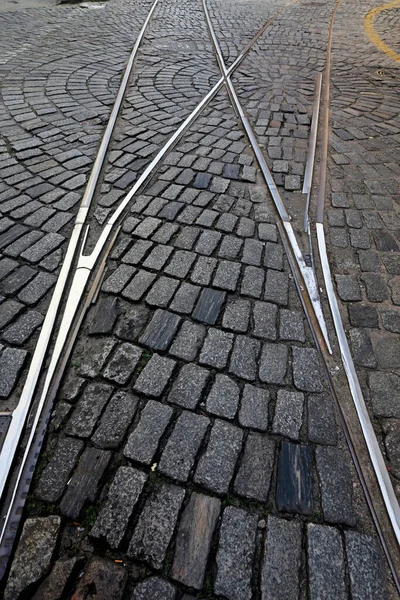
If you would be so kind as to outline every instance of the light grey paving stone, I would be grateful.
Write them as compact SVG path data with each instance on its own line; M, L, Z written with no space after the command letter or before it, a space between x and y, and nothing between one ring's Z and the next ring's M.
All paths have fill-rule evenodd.
M240 274L240 264L235 262L220 260L216 273L213 280L213 287L219 288L231 291L235 291Z
M131 279L136 272L135 268L128 265L120 265L106 280L102 286L102 290L105 292L117 294L121 292Z
M104 370L103 375L105 378L123 385L128 381L136 367L141 357L143 350L138 347L128 343L121 343L118 347L111 359L107 364Z
M24 305L14 300L10 299L3 302L1 306L0 317L0 328L4 327L12 321L25 308Z
M277 319L278 309L276 305L265 302L255 302L253 312L254 323L253 334L256 337L263 339L276 340L277 338Z
M168 402L179 405L185 408L194 409L200 401L203 390L209 377L209 371L194 364L187 364L182 367L178 376L175 380L168 398Z
M220 533L218 550L216 559L217 571L214 588L215 593L226 597L232 600L250 600L252 596L251 580L255 546L255 540L258 519L257 515L252 515L241 509L230 506L224 510Z
M203 342L206 332L204 325L185 320L170 349L169 353L179 358L189 361L193 361L197 356L199 350Z
M311 600L322 600L329 597L336 600L345 600L348 598L345 584L345 568L343 548L340 532L332 527L310 523L307 527L308 535L308 557L310 592L310 596Z
M177 250L171 260L169 264L164 270L165 273L174 277L183 278L187 275L196 257L195 253L182 250Z
M139 270L130 283L125 287L122 293L122 296L127 298L133 302L136 302L140 300L155 280L157 275L143 270Z
M119 390L114 393L105 410L101 418L98 426L94 434L91 439L92 443L97 446L103 448L117 448L122 442L136 412L138 401L137 397L122 390Z
M332 445L337 445L337 424L336 422L334 408L330 397L310 396L308 399L308 437L309 441L319 444Z
M232 425L219 420L216 420L212 428L210 438L205 452L200 459L194 478L195 482L216 493L225 494L228 490L229 485L232 478L236 463L242 444L243 434L240 429Z
M11 567L4 595L5 600L12 600L20 597L21 593L27 590L32 585L36 583L50 571L52 558L55 551L61 523L60 517L55 515L42 518L29 518L25 521L18 545Z
M155 350L166 350L174 337L181 321L181 318L177 315L168 311L159 309L155 311L153 318L147 326L139 341L143 344Z
M214 258L200 256L191 272L190 278L193 283L201 285L209 285L211 280L212 275L217 265L218 261Z
M21 253L21 257L27 260L32 263L36 263L38 262L51 252L60 246L64 242L65 238L57 233L48 233L34 244L28 249Z
M256 429L262 431L266 431L268 427L268 407L270 396L269 391L247 384L246 384L244 388L241 401L241 405L239 413L239 422L244 427Z
M374 414L378 416L400 418L400 404L397 399L400 397L400 377L394 373L374 372L369 374L368 382L371 393L371 401Z
M260 350L260 343L258 340L254 340L245 336L237 336L235 342L231 357L229 370L237 376L250 381L255 379L257 370L257 360Z
M6 347L0 355L0 398L7 398L13 390L26 359L28 353L24 350L10 347Z
M249 266L245 268L240 290L242 295L248 296L254 298L261 298L262 294L265 276L264 270L257 267Z
M288 276L286 273L269 269L267 272L265 287L265 291L264 300L280 305L286 306L288 303Z
M316 456L317 468L320 482L322 506L325 521L332 523L343 523L350 526L356 525L356 518L353 505L353 483L350 471L344 453L341 449L327 446L319 446L316 450Z
M346 275L337 275L335 276L339 296L342 300L347 301L357 301L361 300L361 291L357 279L353 277Z
M275 433L295 440L299 439L300 430L302 425L302 421L304 404L304 396L302 393L279 389L277 393L277 398L272 430Z
M168 582L158 577L151 577L142 581L136 585L131 600L175 600L176 596L176 589Z
M35 496L48 503L55 503L59 501L66 487L71 474L84 447L84 442L73 438L66 437L60 438L55 452L49 463L44 470L39 480L39 482L35 490Z
M235 300L228 302L223 315L222 325L224 328L243 333L247 331L249 323L251 306L249 301L242 299L235 299Z
M276 243L266 242L265 244L264 265L265 267L277 270L283 270L283 251L282 246Z
M78 370L78 374L85 377L93 378L100 373L106 362L108 357L116 344L116 340L102 337L102 338L91 339L90 348L83 354Z
M275 384L284 384L287 371L288 355L288 350L286 346L281 344L264 343L260 361L259 374L260 378L263 382Z
M211 548L212 538L220 510L220 500L193 492L189 502L183 513L176 539L175 555L171 572L171 578L185 585L200 590L203 585L208 556Z
M43 272L39 272L35 278L26 286L23 289L18 295L18 299L23 302L29 306L36 304L55 284L57 280L56 276L52 274Z
M302 524L294 521L289 521L271 516L268 516L267 531L261 577L261 594L262 600L298 600L299 596L299 575L301 556L302 532Z
M257 433L250 433L247 438L243 457L234 484L234 491L239 495L243 497L261 502L266 502L268 498L274 461L275 449L275 442L264 435Z
M87 386L81 398L78 402L66 427L66 433L77 437L88 438L90 437L99 418L103 410L111 396L113 389L110 385L95 382Z
M227 333L217 329L210 328L201 351L199 360L200 364L205 364L220 369L224 368L227 363L229 354L232 347L234 337L232 333Z
M126 444L123 452L125 456L135 461L150 465L157 450L161 437L165 431L172 417L173 411L171 407L153 400L149 400L141 412L140 419L134 430L130 435Z
M168 547L175 528L178 516L185 494L185 490L177 486L169 484L160 484L153 490L146 503L143 510L140 515L129 546L128 557L142 560L149 564L154 568L159 569L162 567Z
M263 243L257 240L247 238L249 239L245 239L243 251L242 262L245 264L256 266L260 266L262 254L264 247Z
M353 531L345 531L346 551L349 568L352 598L355 600L387 600L388 596L386 579L381 549L376 538Z
M158 306L164 308L168 305L171 299L179 285L179 281L168 277L160 277L154 284L149 292L146 297L146 302L153 306Z
M145 394L151 396L157 397L161 396L167 385L172 375L176 363L171 359L154 354L141 372L134 385L134 390L139 393Z
M312 348L302 348L294 346L292 350L293 352L293 377L295 386L301 391L318 393L323 391L323 383L321 375L321 370L318 359L317 351Z
M148 269L158 270L162 269L169 257L173 251L172 247L160 244L154 247L143 263L143 266Z
M296 311L281 309L280 314L280 329L279 331L280 339L285 340L291 340L303 342L305 341L305 335L303 315L300 311Z
M146 474L134 468L122 466L118 470L110 487L107 499L103 505L94 525L90 532L91 536L97 538L104 539L110 547L117 549L123 538L130 518L142 491L147 478Z
M224 237L219 250L218 255L220 258L235 259L238 257L240 251L244 241L232 235L229 236L224 236ZM232 215L228 215L233 217L236 221L237 218Z
M159 219L151 217L147 217L136 227L134 231L134 235L141 238L147 238L151 236L162 223L163 222Z
M212 414L230 419L234 418L236 414L238 406L240 393L239 388L233 380L227 376L222 374L216 374L215 381L207 398L206 405L206 410Z
M164 450L159 463L159 470L170 477L179 481L187 481L190 472L192 468L197 454L209 424L209 419L201 415L198 415L184 410L179 417Z
M60 504L61 513L72 519L77 519L84 505L88 501L94 502L100 481L111 458L111 452L94 448L87 447L81 457L77 467L68 485L67 491L64 495Z
M276 242L278 241L278 237L276 225L272 224L265 223L261 223L258 225L259 237L260 239L264 241Z
M186 282L183 282L177 291L170 305L171 310L175 311L179 313L190 314L193 310L195 304L199 295L201 288Z

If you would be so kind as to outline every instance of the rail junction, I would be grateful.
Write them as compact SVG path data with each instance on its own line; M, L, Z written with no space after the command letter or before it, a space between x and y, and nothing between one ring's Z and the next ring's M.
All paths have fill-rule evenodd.
M277 600L399 598L400 357L399 210L400 74L398 2L379 7L367 2L226 2L202 0L111 1L0 12L0 27L7 31L1 64L2 90L0 221L0 326L0 491L1 497L0 570L4 598L96 598L169 599L212 598Z

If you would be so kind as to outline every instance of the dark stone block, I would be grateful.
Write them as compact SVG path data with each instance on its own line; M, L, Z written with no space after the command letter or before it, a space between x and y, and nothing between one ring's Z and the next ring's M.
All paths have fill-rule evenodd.
M118 299L114 297L105 297L100 299L98 303L91 312L89 319L89 335L97 335L111 333L119 313Z
M303 514L311 514L313 509L312 482L312 451L311 447L283 442L280 455L278 480L277 499L278 509L281 511L293 512Z
M193 314L193 318L208 324L213 325L215 324L217 320L226 295L224 292L219 291L209 288L205 288L202 292Z
M377 310L373 307L369 306L365 306L358 304L351 304L349 307L349 313L351 325L354 327L378 328L378 315Z
M212 178L211 174L204 172L202 172L197 174L195 181L194 180L193 187L194 187L198 189L207 189L210 184Z
M238 180L239 178L240 166L236 164L226 164L224 168L223 175L225 178Z
M374 237L377 249L383 251L392 251L399 252L400 248L395 240L392 235L390 235L387 231L379 230L373 232Z
M174 337L181 319L178 315L164 310L157 310L139 341L143 344L155 350L166 350Z

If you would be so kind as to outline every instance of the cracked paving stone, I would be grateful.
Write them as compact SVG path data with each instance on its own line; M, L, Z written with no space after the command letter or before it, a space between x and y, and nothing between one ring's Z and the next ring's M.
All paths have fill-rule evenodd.
M93 597L93 590L94 590L96 600L106 600L111 597L114 600L123 600L125 587L127 582L128 576L124 568L116 564L113 561L95 556L90 561L83 576L79 582L76 590L71 600L85 600L91 596Z
M96 338L90 342L90 352L89 350L84 353L82 360L78 369L78 374L85 377L90 377L92 378L99 374L104 366L107 359L117 342L111 338Z
M95 382L89 385L85 390L82 397L78 402L67 425L65 430L68 435L72 435L83 438L88 438L90 437L99 418L103 410L111 396L113 388L109 385Z
M219 369L224 368L227 363L229 354L232 347L234 337L233 334L224 332L210 327L201 352L199 362Z
M210 437L206 451L202 456L200 460L195 474L194 481L198 484L216 493L223 494L227 493L230 482L232 478L238 456L242 445L243 433L239 428L220 420L216 420L212 428Z
M141 372L134 385L134 389L136 392L151 396L157 397L161 396L171 377L176 363L174 360L154 354Z
M162 454L159 464L159 470L170 477L179 481L187 481L190 472L192 468L197 454L209 424L209 419L203 416L184 411L179 417Z
M345 568L343 548L340 532L332 527L310 523L307 527L308 535L308 559L310 586L310 596L311 600L318 600L331 597L340 600L346 600L348 596L346 592L345 577Z
M135 587L131 600L175 600L176 594L176 589L168 582L158 577L151 577L138 583Z
M325 521L332 523L342 523L351 526L356 525L356 518L353 506L353 493L352 495L353 483L351 473L342 450L338 448L323 446L316 448L316 457L317 469L320 481L322 501L322 507Z
M216 558L217 568L214 590L217 595L225 596L231 600L250 600L252 596L251 584L258 516L248 513L242 509L229 506L224 510L220 533L218 550Z
M130 305L125 307L124 313L119 318L116 329L117 336L125 340L132 341L136 341L143 329L150 313L149 309L142 305L138 305L134 306Z
M246 384L243 392L239 414L239 422L244 427L256 429L262 431L266 431L268 427L268 407L270 396L268 391L248 384Z
M147 480L147 475L139 470L129 467L122 466L118 470L109 490L107 499L103 506L97 519L89 534L93 537L104 539L112 549L116 549L120 544L124 536L129 520L138 501L144 486Z
M127 430L131 423L136 412L138 401L137 397L122 390L120 390L114 393L105 410L101 418L98 426L94 434L91 439L93 444L102 448L117 448L124 438Z
M66 492L60 504L60 509L62 514L73 519L77 519L86 501L94 502L96 496L99 483L108 464L111 458L111 452L88 447L85 450L80 459L77 467L70 481Z
M244 453L240 467L234 483L234 491L239 495L243 497L265 503L267 501L271 482L275 451L275 442L260 433L250 433L247 438Z
M294 384L299 390L307 392L323 392L323 384L320 367L316 350L312 348L307 348L293 347L293 372Z
M16 383L24 364L28 353L24 350L15 348L5 348L0 356L0 398L7 398L12 391Z
M286 346L281 344L276 344L264 343L260 361L259 374L260 378L263 382L277 384L284 384L287 371L288 357L288 350Z
M223 292L209 288L204 288L202 291L193 314L193 318L213 326L217 320L223 304L225 300L226 294Z
M277 393L277 398L272 430L275 433L295 440L299 440L300 431L302 424L304 401L304 396L302 393L279 389Z
M178 315L164 310L156 310L152 319L145 330L139 341L144 345L156 350L166 350L173 339L180 323L181 319Z
M100 298L93 310L90 312L88 320L89 322L89 335L95 335L108 334L112 333L113 328L119 315L119 300L114 297L105 297Z
M187 364L182 367L178 376L173 383L171 391L168 397L168 402L190 409L195 409L200 400L210 374L208 370L193 364Z
M55 503L59 501L66 487L71 474L84 448L84 442L73 438L66 437L60 439L56 451L40 477L39 482L35 490L35 496L48 503Z
M237 376L247 380L255 380L257 369L257 359L260 349L260 342L244 336L237 336L235 342L231 357L229 370Z
M147 501L140 515L131 540L128 551L128 556L146 562L156 569L160 569L163 564L168 546L171 540L176 524L178 516L185 494L184 489L171 484L159 484L152 492Z
M346 549L350 576L351 592L353 600L383 600L387 598L387 590L385 573L382 554L378 542L375 538L353 531L345 531Z
M308 437L309 441L319 444L332 445L337 445L337 426L334 409L331 399L329 397L311 396L308 399Z
M141 412L140 419L136 427L129 437L123 452L126 457L139 462L150 465L156 452L161 438L165 431L172 417L173 411L171 407L153 400L149 400Z
M213 385L206 401L206 409L209 413L229 419L233 419L236 414L239 402L239 398L240 390L236 383L226 375L217 374Z
M21 593L25 591L32 585L37 582L50 571L52 558L55 550L61 524L61 520L59 516L49 516L44 518L29 518L25 521L22 532L14 558L12 562L7 584L4 594L5 600L13 600L20 597Z
M278 510L282 511L308 515L312 514L313 508L313 495L312 491L313 469L312 447L284 442L282 443L279 461L277 495L276 494Z
M175 555L171 572L171 578L187 586L200 590L203 585L208 556L211 548L212 538L219 515L220 509L220 500L193 492L182 516L176 539Z
M185 320L182 326L170 349L169 353L176 357L189 361L192 361L196 358L204 339L206 333L206 329L203 325Z
M302 524L299 522L286 520L270 516L269 515L267 525L267 534L263 561L261 579L261 594L262 600L298 600L299 588L299 575L301 558L302 532Z
M106 379L110 380L122 385L126 383L135 369L141 357L143 350L128 343L120 344L105 368L103 375Z

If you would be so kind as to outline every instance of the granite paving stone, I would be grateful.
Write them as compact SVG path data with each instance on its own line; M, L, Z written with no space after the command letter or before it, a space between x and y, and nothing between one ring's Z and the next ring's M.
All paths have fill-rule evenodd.
M95 382L87 386L81 398L78 402L66 427L66 433L79 437L86 438L90 437L98 420L112 393L112 386L101 383Z
M313 510L313 495L312 491L313 469L313 465L312 448L309 446L284 442L282 443L279 460L277 495L277 504L280 511L309 515Z
M139 340L142 344L151 348L154 350L166 350L175 336L176 332L181 320L179 316L168 311L162 310L156 310L152 319L146 328L143 334Z
M243 497L260 502L267 502L270 487L274 461L275 451L275 442L266 436L259 433L250 433L247 438L242 459L234 484L234 492Z
M285 382L285 377L287 372L288 354L288 350L285 345L279 344L265 343L263 346L262 352L260 360L259 374L262 381L267 383L282 384Z
M193 364L187 364L182 367L172 386L171 391L168 397L168 402L190 409L195 409L201 398L205 386L209 377L209 371L206 369Z
M325 520L330 523L343 523L350 526L356 525L356 520L353 503L353 485L351 473L344 454L342 450L338 448L325 446L318 446L316 450L316 463L320 482L322 502L322 507Z
M107 379L122 385L127 382L135 369L142 355L142 349L131 344L127 343L121 343L104 369L103 376Z
M150 577L138 583L135 587L131 600L147 600L149 597L153 600L175 600L176 594L176 589L168 582L158 577Z
M153 400L149 400L143 409L140 415L140 419L134 430L129 436L123 452L125 456L135 461L149 465L152 461L158 447L161 437L164 433L172 417L173 413L172 408Z
M370 536L359 533L355 531L345 531L346 551L349 567L351 590L352 597L356 600L367 599L375 599L380 600L386 598L386 580L381 551L376 539Z
M308 559L310 578L310 596L312 600L317 600L321 598L330 596L340 600L344 600L348 597L346 592L345 571L344 555L342 541L339 531L332 527L310 523L307 527L308 553Z
M268 391L248 384L246 384L243 391L239 414L239 422L244 427L255 429L262 431L266 431L268 427L268 410L270 395Z
M302 422L304 403L304 395L298 392L294 392L287 390L279 389L277 393L277 397L272 430L275 433L295 440L299 439L300 430L302 426Z
M236 414L239 402L239 397L240 393L239 388L233 380L227 376L222 374L217 374L213 385L210 392L207 397L206 404L206 409L209 413L229 419L233 419Z
M257 361L260 350L260 343L258 340L254 340L245 336L240 335L236 337L230 361L229 368L230 372L244 379L252 381L256 378L257 365Z
M137 397L122 390L117 390L113 395L106 407L101 417L97 428L91 438L92 443L96 446L107 449L112 448L117 448L122 442L136 412L138 401Z
M7 398L11 393L16 383L27 357L27 353L25 350L16 348L8 347L9 348L4 348L0 356L0 398Z
M52 458L40 477L38 484L35 490L35 495L45 502L54 503L60 499L67 485L69 479L78 459L84 448L84 442L74 438L66 437L60 439L55 452Z
M161 396L171 377L176 363L171 359L154 354L139 375L134 385L134 389L136 392L151 396L157 397Z
M293 372L294 384L299 390L307 392L323 392L323 384L321 376L321 372L318 359L317 351L312 348L303 348L295 346L292 348L293 356Z

